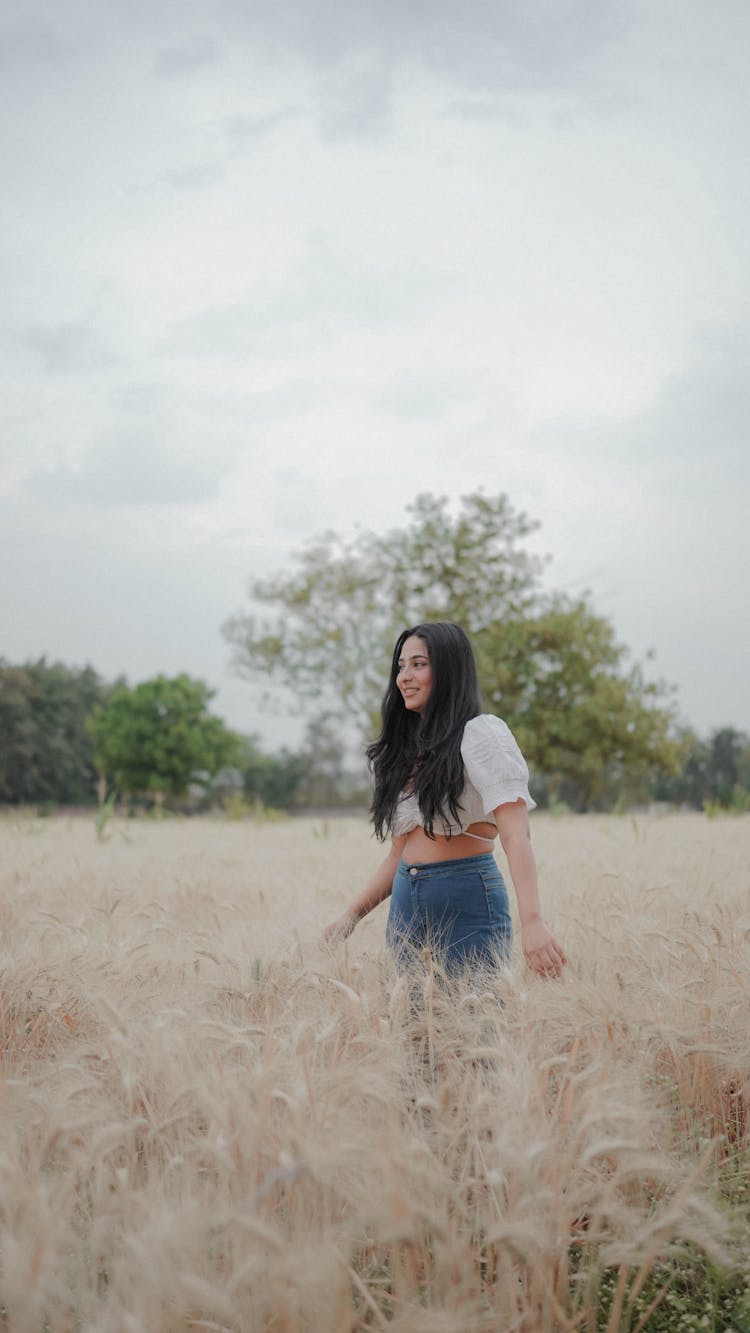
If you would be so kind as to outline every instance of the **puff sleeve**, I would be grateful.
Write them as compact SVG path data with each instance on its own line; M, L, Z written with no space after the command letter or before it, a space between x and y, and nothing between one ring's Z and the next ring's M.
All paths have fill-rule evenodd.
M490 816L497 806L523 799L528 811L534 809L536 804L531 797L528 788L529 774L527 765L510 729L504 721L493 715L483 714L466 723L461 748L466 778L479 795L484 813Z

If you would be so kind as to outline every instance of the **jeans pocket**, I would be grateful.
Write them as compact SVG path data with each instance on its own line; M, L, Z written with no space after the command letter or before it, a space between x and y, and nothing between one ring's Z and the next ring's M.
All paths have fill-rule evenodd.
M510 917L507 893L504 883L498 872L499 883L496 882L494 875L486 875L480 872L489 923L494 929L510 930Z

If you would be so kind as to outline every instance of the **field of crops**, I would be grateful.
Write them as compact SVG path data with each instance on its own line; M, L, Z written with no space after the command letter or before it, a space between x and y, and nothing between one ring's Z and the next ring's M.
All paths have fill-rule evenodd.
M508 1330L750 1330L750 817L658 816L533 817L546 916L572 959L561 983L530 978L518 956L502 980L479 976L449 986L429 963L409 981L395 976L382 946L386 907L381 907L334 953L319 946L320 930L341 911L382 853L361 820L135 820L110 823L99 839L92 819L7 816L0 821L0 1328L15 1333L185 1333L189 1330L442 1333Z

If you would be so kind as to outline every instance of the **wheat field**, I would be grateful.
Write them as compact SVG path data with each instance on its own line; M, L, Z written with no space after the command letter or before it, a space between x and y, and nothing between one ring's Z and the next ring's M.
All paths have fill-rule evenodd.
M364 820L142 819L110 823L100 841L91 818L4 816L0 831L0 1328L11 1333L185 1333L189 1330L451 1333L491 1330L750 1329L750 1128L750 819L696 815L555 817L537 813L532 823L546 914L572 960L561 983L531 978L517 954L502 979L476 975L448 985L428 957L410 979L395 975L383 949L384 905L336 952L320 947L319 937L382 855Z

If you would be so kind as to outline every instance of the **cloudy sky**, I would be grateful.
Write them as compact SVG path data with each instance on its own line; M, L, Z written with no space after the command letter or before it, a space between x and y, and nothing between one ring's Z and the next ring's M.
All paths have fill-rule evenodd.
M749 729L750 308L748 270L750 5L740 0L327 0L53 0L6 0L0 10L2 357L0 654L14 662L41 655L137 679L185 670L218 688L216 707L234 725L274 743L295 737L294 724L262 716L253 687L232 677L221 623L245 606L248 577L288 566L295 547L325 529L399 527L416 493L502 492L543 524L534 545L552 555L549 582L575 593L586 589L639 661L653 649L652 671L676 683L683 716L701 731L726 723Z

